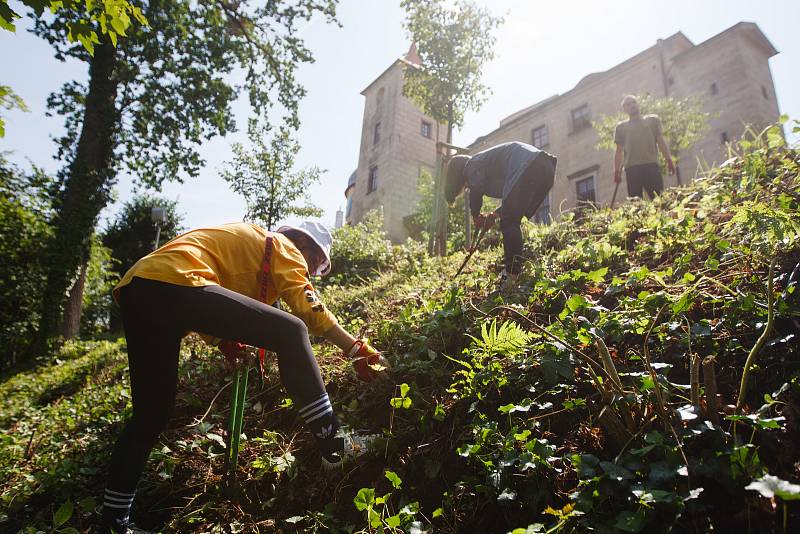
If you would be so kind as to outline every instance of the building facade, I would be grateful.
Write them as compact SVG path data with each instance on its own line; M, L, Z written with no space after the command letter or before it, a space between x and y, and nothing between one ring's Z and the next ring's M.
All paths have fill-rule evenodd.
M655 97L685 97L696 95L703 97L705 110L713 114L708 131L696 145L680 155L679 168L682 182L686 183L696 176L699 161L709 166L727 160L727 144L741 136L749 125L758 130L778 120L780 114L768 60L778 53L756 24L741 22L697 45L679 32L606 71L587 75L568 92L550 97L501 120L497 129L477 139L469 148L472 154L503 142L520 141L532 144L557 156L558 164L555 183L546 201L537 214L537 220L544 222L587 201L603 206L609 205L614 193L613 170L613 151L597 149L598 137L592 125L593 118L619 113L621 98L627 94L649 94ZM406 58L398 60L364 90L365 104L358 168L354 184L348 184L348 223L357 223L367 210L383 207L387 230L394 241L407 237L402 218L412 213L418 200L416 192L421 169L435 170L435 142L446 134L443 126L435 124L402 95L403 64L415 63L416 52L413 46ZM664 187L677 185L677 176L664 176ZM616 201L624 200L626 189L623 182Z
M590 121L602 115L612 115L619 112L622 97L627 94L649 94L655 97L669 96L679 98L698 95L704 99L704 107L713 117L704 136L692 149L680 154L679 168L682 182L691 181L696 175L699 161L711 165L727 160L727 142L740 138L748 124L760 129L779 120L779 111L768 60L778 52L754 23L741 22L696 46L679 32L605 72L589 74L567 93L556 95L503 119L497 129L475 141L469 148L474 153L503 142L520 141L534 145L558 156L556 179L546 204L540 208L537 219L543 220L574 208L583 200L602 206L610 205L614 192L613 171L613 151L597 149L598 137ZM665 187L677 185L677 175L664 177ZM626 188L623 182L616 201L626 198Z
M444 127L425 115L419 108L403 95L403 73L405 68L420 64L416 49L413 45L405 57L397 60L364 90L365 103L358 166L346 189L347 206L345 219L348 224L354 224L360 221L367 212L374 209L382 209L387 232L393 241L400 242L408 237L408 230L404 223L404 218L413 213L419 200L418 187L421 174L426 171L432 174L436 161L436 142L447 135Z

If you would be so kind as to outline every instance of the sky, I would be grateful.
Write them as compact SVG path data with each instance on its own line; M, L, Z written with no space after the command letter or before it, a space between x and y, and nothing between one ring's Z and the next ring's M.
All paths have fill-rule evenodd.
M588 73L606 70L680 30L696 45L740 21L756 22L780 54L769 60L781 112L800 120L800 39L797 34L800 5L796 0L749 1L745 0L673 0L669 2L636 0L595 1L478 0L479 4L506 20L496 33L495 59L484 68L483 81L492 91L480 110L466 113L464 127L453 136L456 144L465 145L496 128L502 118L552 95L566 92ZM301 33L316 62L301 66L296 76L309 92L300 105L301 128L296 135L302 147L297 159L297 168L317 166L325 170L320 183L310 189L311 201L325 210L321 222L333 226L336 210L344 205L344 190L348 176L357 166L364 101L361 91L409 48L410 40L403 28L404 14L397 0L339 0L338 17L342 27L327 24L321 17L303 25ZM20 23L16 35L0 30L0 84L11 86L25 101L30 112L6 111L6 137L0 140L0 150L10 160L24 167L34 164L54 173L60 168L52 138L64 130L60 117L46 117L46 96L69 80L87 80L87 65L74 61L62 63L54 59L48 43L24 31L25 23ZM231 191L218 172L232 156L231 142L246 142L247 104L237 101L234 110L241 131L205 142L200 151L207 163L198 177L183 183L167 183L161 193L177 201L188 229L241 220L245 212L245 201ZM116 189L116 201L101 214L101 229L136 189L134 176L121 176ZM24 11L17 0L9 2Z

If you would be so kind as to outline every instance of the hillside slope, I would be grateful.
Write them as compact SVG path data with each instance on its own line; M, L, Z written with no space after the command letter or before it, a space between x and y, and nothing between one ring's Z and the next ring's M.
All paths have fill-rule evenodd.
M370 338L394 364L390 382L362 385L332 347L315 347L336 409L349 427L381 436L368 456L345 472L323 475L313 446L272 372L264 384L251 375L237 490L222 490L222 444L227 423L229 371L197 340L184 343L179 400L174 419L141 484L133 515L142 527L185 532L316 531L541 532L779 532L800 528L800 395L800 299L796 291L800 270L800 153L782 148L776 131L764 142L746 143L736 157L688 187L666 193L660 199L565 217L548 227L527 226L526 269L517 289L497 292L498 247L476 254L459 279L453 276L464 254L429 260L414 246L390 249L357 228L346 231L354 256L323 289L324 299L347 327ZM62 360L9 378L0 387L2 494L7 516L0 519L13 528L54 526L54 512L75 505L62 527L88 528L102 484L102 466L126 408L122 343L72 344L56 356ZM747 356L753 364L738 414L735 407Z

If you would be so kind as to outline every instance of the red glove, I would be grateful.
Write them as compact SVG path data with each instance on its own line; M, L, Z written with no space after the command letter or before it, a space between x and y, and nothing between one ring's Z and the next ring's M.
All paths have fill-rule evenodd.
M348 351L345 352L345 356L352 359L354 368L361 380L369 382L377 378L380 374L387 366L384 359L380 353L363 340L357 340Z
M488 220L484 214L479 214L473 218L473 222L476 230L480 230L485 228L489 228L491 226L491 222Z
M246 359L248 356L247 345L229 340L223 340L216 346L223 354L229 363L233 364L240 359Z

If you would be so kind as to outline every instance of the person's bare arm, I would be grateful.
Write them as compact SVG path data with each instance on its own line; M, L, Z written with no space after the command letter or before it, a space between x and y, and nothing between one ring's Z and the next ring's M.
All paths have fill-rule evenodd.
M615 183L621 183L621 175L623 159L623 148L621 144L617 144L614 159L614 179Z
M322 334L324 338L344 351L351 349L356 341L356 338L351 335L338 324L336 324L327 331Z
M664 135L659 135L656 140L658 148L659 148L666 162L669 174L671 175L675 173L675 169L673 160L668 146L663 136Z

